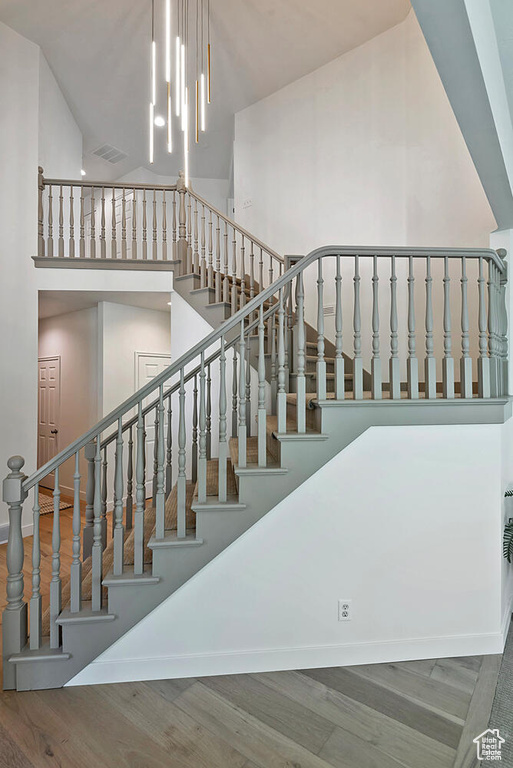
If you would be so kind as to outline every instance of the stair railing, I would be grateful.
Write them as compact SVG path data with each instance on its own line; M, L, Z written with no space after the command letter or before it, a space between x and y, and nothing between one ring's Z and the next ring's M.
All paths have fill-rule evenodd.
M151 185L102 181L45 179L43 169L39 166L38 175L38 258L89 260L104 261L108 260L140 262L171 262L177 260L178 236L178 204L177 185Z
M282 275L284 270L284 261L282 257L197 194L190 187L186 192L184 187L181 197L180 220L184 220L183 237L180 254L184 256L185 274L195 273L200 276L200 287L212 290L215 302L231 305L232 314L265 288L272 284L275 278ZM182 192L179 179L178 188Z
M83 562L90 556L92 611L102 611L103 552L106 545L107 483L113 484L113 570L117 576L126 572L123 550L127 527L133 525L134 558L133 575L145 573L146 476L153 458L152 504L155 511L155 539L194 537L187 529L187 500L196 479L198 504L213 496L221 503L227 500L228 441L237 436L237 464L242 469L252 462L266 466L269 413L276 415L271 428L278 434L307 432L307 406L332 398L360 405L367 399L468 402L470 398L496 398L507 394L507 319L504 299L506 276L505 253L488 250L322 247L299 260L203 340L28 478L23 474L24 458L12 456L2 495L9 507L7 604L3 620L4 686L15 686L13 666L6 659L25 648L28 634L23 568L22 507L30 491L34 493L29 648L39 650L42 644L41 550L39 536L39 487L53 474L52 574L50 584L50 653L62 647L58 620L62 607L60 475L67 460L74 464L72 563L69 569L71 612L81 610ZM176 480L176 532L166 529L166 504L173 476ZM84 534L81 529L81 495L84 459L88 466ZM217 480L213 487L207 475L208 459L218 454ZM384 312L388 319L388 350L384 352L380 322ZM146 431L154 425L154 456L147 458ZM114 452L112 483L108 476L109 448ZM456 335L459 339L459 379L456 375ZM425 353L420 352L420 327L424 327ZM256 454L252 437L256 423ZM367 359L372 373L366 375Z

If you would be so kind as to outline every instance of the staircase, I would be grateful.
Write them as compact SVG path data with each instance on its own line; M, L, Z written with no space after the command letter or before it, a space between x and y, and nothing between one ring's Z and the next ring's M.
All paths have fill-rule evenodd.
M13 455L4 485L4 499L10 507L8 603L3 620L4 688L26 690L62 686L371 425L503 423L507 408L507 354L504 254L488 250L325 247L288 262L185 187L182 177L175 188L132 188L132 256L140 251L147 267L146 200L153 200L151 253L158 264L175 270L174 288L210 323L214 330L196 346L29 478L23 473L24 459ZM127 256L126 188L122 186L121 249L117 248L118 228L112 228L112 242L105 242L105 221L102 213L99 245L86 257L85 238L74 255L73 229L60 226L58 256L48 247L49 230L43 219L45 182L40 180L40 262L83 266L99 257L134 264ZM40 588L39 485L50 472L55 474L50 605L43 605ZM59 468L68 460L74 461L73 560L68 572L60 564ZM29 495L33 496L34 539L30 596L25 599L21 513ZM175 217L169 254L166 236L166 195L172 192ZM95 219L94 199L105 209L106 188L89 181L92 193L87 203ZM155 422L153 467L146 464L146 426ZM386 296L390 343L384 354L380 324ZM63 221L62 185L71 187L70 221L74 221L72 182L62 183L57 220ZM433 316L436 296L443 304L442 333ZM333 327L327 330L325 295L333 302ZM113 512L108 511L109 467L113 468ZM153 478L152 499L145 499L146 478ZM86 505L83 529L80 500L85 486ZM161 195L163 217L157 218L156 193ZM457 334L461 345L456 366L454 342ZM86 207L83 183L80 188L82 210ZM87 477L80 472L82 459L87 462ZM456 335L450 321L460 317ZM442 293L433 292L438 278ZM420 351L422 317L424 345Z

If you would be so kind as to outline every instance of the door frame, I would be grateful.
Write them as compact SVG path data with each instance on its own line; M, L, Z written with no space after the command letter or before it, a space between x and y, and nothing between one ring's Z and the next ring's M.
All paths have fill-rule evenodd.
M58 417L57 421L59 426L59 430L57 440L57 448L59 443L60 432L61 402L61 383L62 359L61 355L52 355L50 356L46 356L38 357L38 375L39 373L39 363L41 362L58 361L58 366L59 370L58 375L59 390L58 413ZM38 398L37 421L37 430L39 434L39 410L40 406L39 389L39 374L38 377ZM38 433L37 448L37 467L43 466L40 462L39 447L39 435ZM45 481L51 480L53 486L54 475L53 472L46 477ZM55 452L58 453L59 449Z

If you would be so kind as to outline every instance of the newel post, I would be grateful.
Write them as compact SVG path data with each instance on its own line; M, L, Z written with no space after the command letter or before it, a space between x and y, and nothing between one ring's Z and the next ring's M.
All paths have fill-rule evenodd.
M27 642L27 605L24 599L24 582L23 573L24 551L22 532L22 505L28 494L23 490L23 483L27 476L21 471L25 462L22 456L12 456L8 462L8 466L11 471L3 483L3 499L9 506L9 529L7 549L7 605L3 614L3 679L4 689L14 689L16 685L15 665L8 663L8 659L11 655L21 652Z
M38 168L38 253L38 257L44 257L45 255L44 230L43 211L43 202L44 184L43 169L40 165Z
M179 195L179 216L178 220L179 226L178 232L177 255L181 263L181 274L186 274L187 270L187 254L188 248L186 222L186 196L187 188L185 182L184 172L180 170L177 182L177 191Z
M499 302L499 312L500 318L499 323L500 345L501 345L500 356L501 372L500 370L501 395L507 395L509 391L509 378L508 374L509 362L508 316L507 303L508 276L509 268L508 262L505 262L506 271L500 275ZM502 248L497 250L498 255L504 260L506 259L508 253L506 249Z

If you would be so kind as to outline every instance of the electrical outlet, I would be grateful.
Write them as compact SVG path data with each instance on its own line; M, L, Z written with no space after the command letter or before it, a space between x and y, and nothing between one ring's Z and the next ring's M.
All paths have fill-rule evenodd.
M352 621L352 599L340 599L338 602L338 621Z

